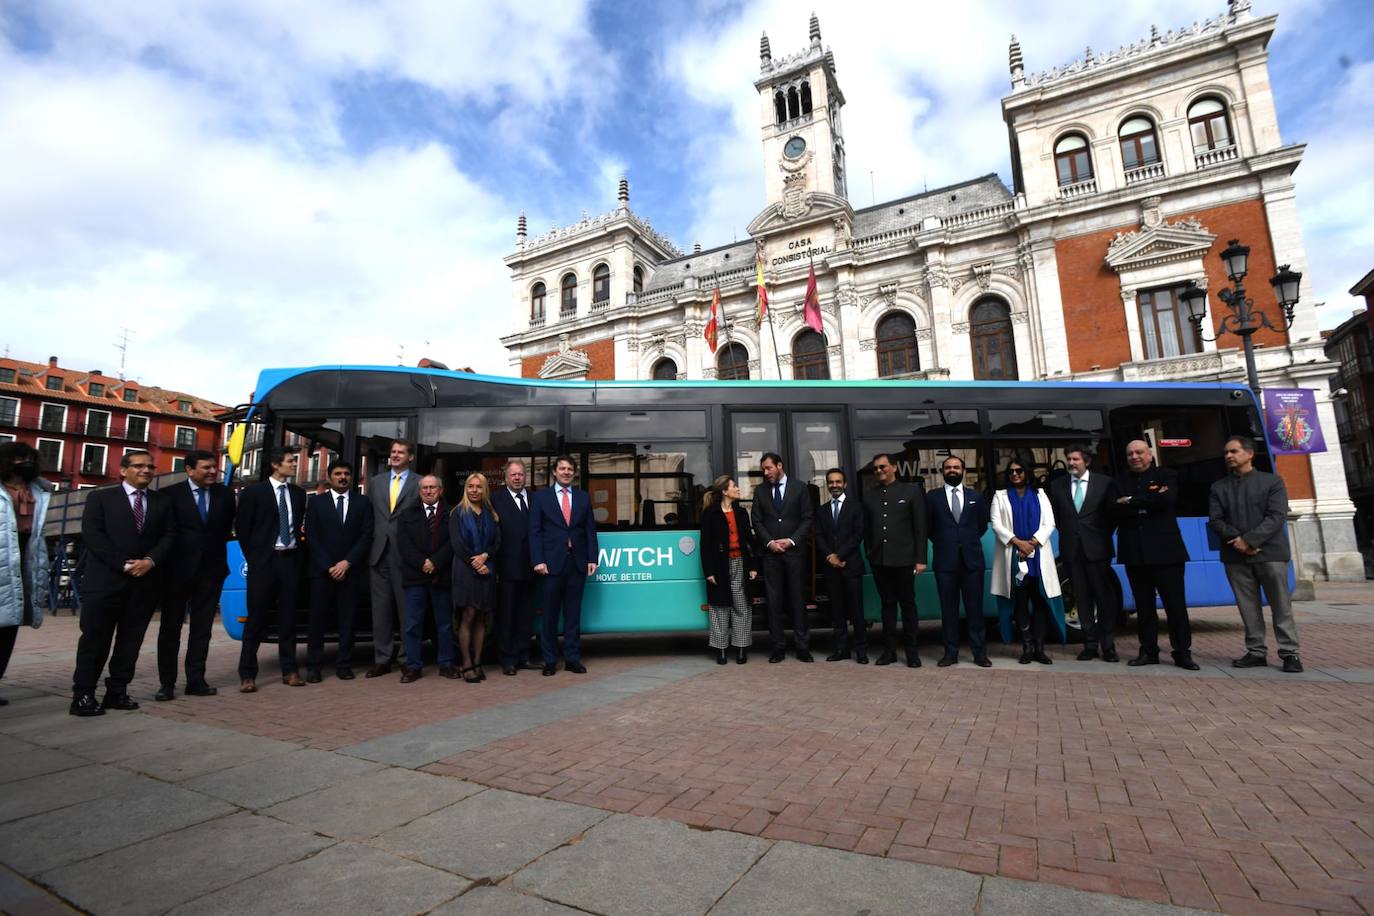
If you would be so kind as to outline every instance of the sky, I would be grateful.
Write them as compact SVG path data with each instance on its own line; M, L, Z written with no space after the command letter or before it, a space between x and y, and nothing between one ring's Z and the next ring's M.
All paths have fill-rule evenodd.
M1090 46L1101 51L1224 12L1225 2L1024 3L790 2L477 2L473 0L119 0L0 0L0 352L39 363L56 354L64 366L126 376L231 404L246 401L260 368L335 363L413 364L422 356L501 375L512 371L500 337L511 330L513 286L502 258L514 250L516 217L527 214L531 235L615 208L618 179L629 177L632 209L686 250L735 241L764 204L757 79L759 36L767 31L775 58L804 49L813 8L847 100L843 115L852 203L859 207L994 172L1011 181L1000 99L1008 92L1007 43L1016 33L1030 73L1069 62ZM1309 144L1296 176L1311 290L1321 302L1320 326L1333 328L1359 305L1346 291L1373 266L1374 22L1354 0L1254 0L1255 15L1280 14L1269 65L1284 142Z

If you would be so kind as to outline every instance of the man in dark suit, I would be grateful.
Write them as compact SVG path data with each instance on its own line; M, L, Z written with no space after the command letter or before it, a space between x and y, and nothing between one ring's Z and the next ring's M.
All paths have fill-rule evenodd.
M206 682L206 664L214 617L228 570L225 545L232 537L237 502L232 491L214 480L218 472L216 457L212 452L198 450L188 453L184 463L187 481L159 492L168 499L176 534L176 544L168 563L157 645L160 688L154 698L160 702L174 699L181 631L189 609L190 626L185 660L186 694L196 696L212 696L218 691Z
M82 535L87 561L81 581L80 634L77 648L70 713L82 717L102 715L106 709L133 710L140 706L128 696L127 688L134 675L138 655L148 625L161 594L163 571L174 545L175 531L164 495L147 490L154 474L154 462L148 451L126 451L121 461L121 484L99 488L88 495L82 519ZM109 658L109 671L104 698L98 705L94 695L99 676Z
M372 628L374 652L374 663L365 676L370 678L390 673L395 657L395 623L405 604L400 568L401 563L398 549L395 544L397 521L406 508L418 505L418 475L410 468L414 457L414 447L410 442L400 439L391 442L387 469L373 476L368 483L368 496L374 511L373 537L369 555Z
M1118 534L1118 558L1125 567L1137 611L1140 653L1127 664L1136 666L1159 664L1158 621L1155 597L1157 593L1166 613L1174 662L1179 667L1189 670L1199 670L1191 655L1191 630L1186 603L1185 565L1189 558L1176 519L1177 477L1174 471L1156 466L1148 442L1133 439L1126 447L1127 472L1117 479L1119 494L1116 503Z
M941 607L944 654L937 666L944 667L958 663L960 603L962 599L974 662L981 667L992 667L986 653L983 583L985 566L982 538L990 523L990 505L985 497L963 484L966 469L961 458L951 455L942 462L943 486L926 494L931 543L933 547L932 561Z
M400 683L411 683L423 676L423 660L422 647L427 611L431 613L435 628L435 645L440 676L455 680L462 675L454 664L455 652L453 626L452 579L453 551L449 526L449 506L444 502L442 481L436 475L425 475L418 482L419 503L404 510L396 525L396 542L400 555L405 600L402 633L406 656Z
M864 569L862 551L864 528L864 510L859 501L848 497L846 492L847 478L842 469L832 468L826 472L826 486L831 498L828 504L821 507L816 518L817 552L821 558L831 607L835 647L827 662L850 659L850 639L858 664L868 664L862 585Z
M312 497L306 504L304 528L308 550L308 575L310 586L310 619L307 645L306 680L311 683L320 682L325 625L333 617L338 631L338 648L335 664L336 676L342 680L352 680L353 630L359 588L372 539L374 509L352 486L353 466L346 461L336 460L328 465L329 492Z
M865 542L876 588L880 597L885 649L875 664L888 665L896 661L897 611L900 604L907 667L921 667L917 649L918 615L914 589L914 576L925 571L927 555L927 505L923 489L916 484L896 481L896 465L889 454L879 453L872 460L876 486L864 495L866 525Z
M1091 472L1092 455L1083 445L1070 446L1064 455L1070 475L1055 478L1050 484L1049 494L1059 535L1059 561L1068 565L1076 607L1085 645L1078 657L1080 661L1098 657L1099 647L1104 662L1119 662L1114 641L1115 628L1121 608L1112 567L1116 504L1119 494L1116 482L1105 474Z
M753 525L760 542L772 649L770 664L785 660L786 638L784 624L790 617L796 645L796 657L803 662L814 661L809 649L809 627L803 595L803 579L807 544L814 520L814 503L805 482L788 479L781 457L774 452L763 454L760 466L766 482L753 493L752 516Z
M512 676L522 669L532 670L538 667L528 661L529 646L532 634L535 597L535 582L529 547L530 493L525 487L527 469L522 461L513 458L505 465L504 486L495 489L490 498L499 520L502 549L496 554L499 595L496 625L499 660L504 674Z
M559 652L558 640L560 612L563 620L563 654L566 670L579 674L587 672L581 661L580 632L581 603L585 581L595 573L600 550L589 494L572 486L577 464L569 455L556 458L554 469L555 485L535 493L531 502L528 540L533 571L544 578L544 597L541 641L545 676L555 675Z
M256 693L258 669L257 652L274 603L279 627L278 651L283 683L289 686L305 686L300 676L296 654L295 612L303 571L303 521L306 499L304 490L288 481L295 476L298 456L284 447L277 446L263 452L271 470L271 478L248 486L240 493L236 529L247 565L246 595L248 616L244 627L239 665L240 693Z

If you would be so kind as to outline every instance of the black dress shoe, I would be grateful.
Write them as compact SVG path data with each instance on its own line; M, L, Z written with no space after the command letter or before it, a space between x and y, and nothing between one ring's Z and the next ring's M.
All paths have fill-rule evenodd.
M113 694L107 693L101 703L101 709L114 709L124 711L132 711L140 708L140 704L132 699L127 693Z
M1157 653L1143 653L1127 662L1128 666L1134 667L1159 664L1159 657Z
M340 680L350 680L355 679L355 675L353 671L350 667L341 667L336 669L336 677Z
M748 657L747 649L744 647L739 647L737 655L736 662L741 665L747 663Z
M322 680L321 672L317 669L309 669L307 672L306 679L307 683L320 683Z
M1173 655L1175 665L1186 670L1195 671L1200 670L1200 667L1193 659L1190 652L1180 652Z
M798 650L796 653L797 660L804 663L812 663L814 659L811 653L806 650Z
M779 663L785 660L785 651L781 649L776 649L770 654L769 661L770 664L774 664Z
M1286 673L1301 673L1305 670L1297 654L1283 658L1282 671Z
M547 665L542 668L542 676L548 677L556 674L556 666Z
M715 660L717 665L725 665L727 662L727 657L725 649L719 649Z
M565 665L565 669L570 672L576 674L583 674L587 673L587 668L580 663L569 663Z
M516 676L517 672L516 668L512 666L503 666L502 671L503 675L508 676Z
M855 656L855 660L857 664L866 665L870 662L867 653L863 652L858 652Z
M154 700L161 702L170 701L175 698L175 691L173 686L169 685L164 685L155 693Z
M894 651L890 650L885 650L874 663L877 666L884 666L892 664L896 661L896 655Z
M1098 652L1096 648L1085 648L1077 655L1077 660L1084 661L1091 660L1098 657Z
M978 667L987 668L993 667L990 659L986 656L974 656L974 662ZM1047 661L1046 660L1045 664L1052 663Z
M1119 655L1113 650L1107 650L1102 653L1101 660L1108 663L1118 663L1120 660Z
M199 696L201 697L217 695L217 688L203 682L191 685L189 683L184 692L188 696Z
M1245 655L1232 661L1231 665L1235 668L1267 667L1267 657L1247 652Z
M910 668L918 668L922 667L922 662L918 654L913 651L906 652L906 666Z
M958 660L957 656L951 656L945 655L937 663L937 667L947 667L958 664Z
M837 651L826 657L825 661L830 662L834 662L843 660L847 660L851 658L851 654L848 652Z
M73 699L69 709L69 714L80 717L91 717L105 715L105 709L97 702L93 693L84 693L76 695Z

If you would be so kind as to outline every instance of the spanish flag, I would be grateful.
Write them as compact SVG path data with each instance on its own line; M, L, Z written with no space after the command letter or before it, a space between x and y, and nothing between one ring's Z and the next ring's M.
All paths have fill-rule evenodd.
M714 290L710 313L710 317L704 329L704 337L712 353L716 352L718 344L718 320L720 312L720 300L719 287Z
M764 276L764 262L762 245L757 248L756 257L757 310L756 322L760 328L767 314L768 298Z

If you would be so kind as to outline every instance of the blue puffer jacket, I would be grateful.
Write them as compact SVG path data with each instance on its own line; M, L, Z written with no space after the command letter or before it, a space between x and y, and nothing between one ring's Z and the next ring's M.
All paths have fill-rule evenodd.
M26 566L21 579L19 544L15 513L8 490L0 485L0 627L20 626L23 622L23 588L28 585L32 590L33 617L32 626L38 628L42 621L42 609L48 602L49 558L42 532L53 485L40 477L30 485L34 500L33 533L30 540Z

